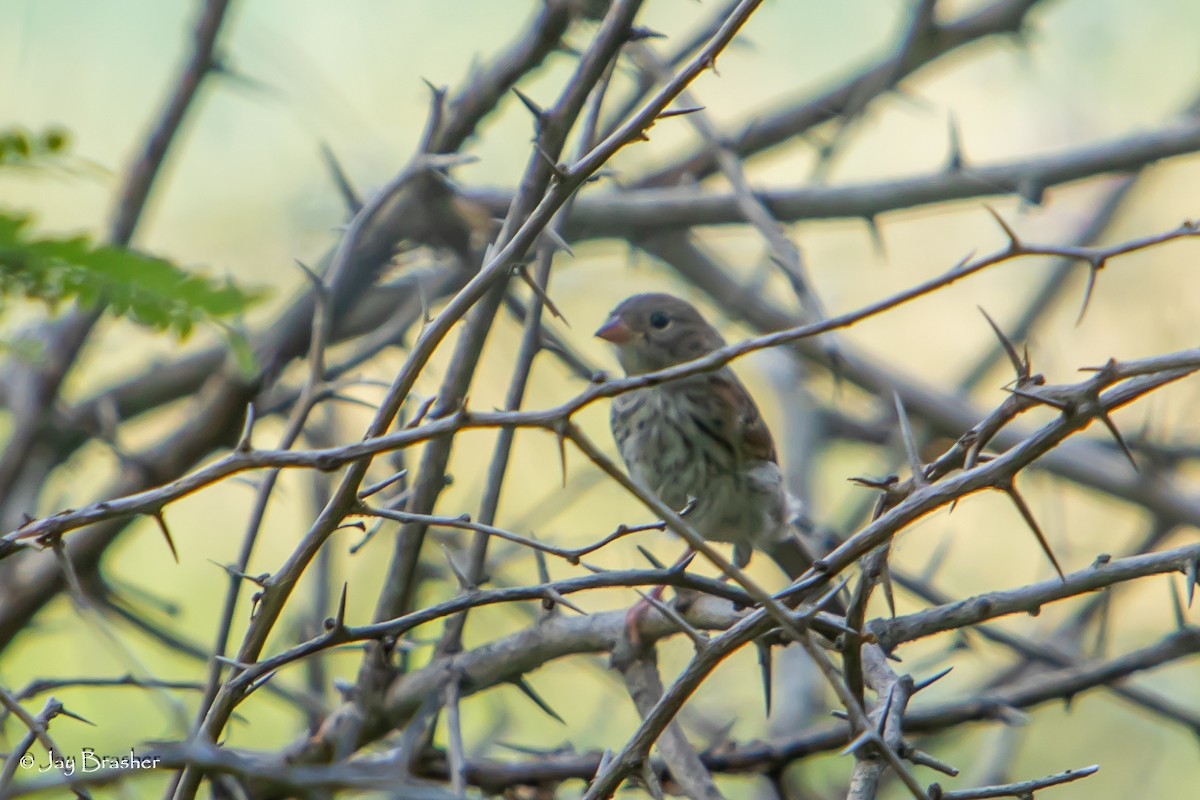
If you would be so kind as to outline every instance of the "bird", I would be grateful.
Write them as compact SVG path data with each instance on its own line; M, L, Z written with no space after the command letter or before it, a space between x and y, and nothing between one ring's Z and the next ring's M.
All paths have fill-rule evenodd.
M799 513L799 504L788 494L771 434L750 394L727 365L716 369L621 393L613 399L610 420L613 436L633 482L676 510L687 508L686 520L705 540L733 544L735 566L745 567L756 549L768 554L792 580L808 571L815 559L790 521ZM726 346L721 334L689 302L667 293L646 293L632 296L618 304L594 335L610 343L626 376L639 376L691 361Z

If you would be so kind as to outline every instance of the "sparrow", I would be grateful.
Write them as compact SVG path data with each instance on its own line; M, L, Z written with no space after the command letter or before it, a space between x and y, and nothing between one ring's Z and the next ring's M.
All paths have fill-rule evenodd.
M752 397L727 365L718 369L619 394L613 401L610 421L613 435L632 481L676 510L688 509L686 520L705 540L733 544L735 566L746 567L755 549L767 553L793 580L808 570L815 560L789 522L800 508L787 492L772 438ZM595 335L611 343L626 376L642 375L691 361L725 346L723 338L690 303L669 294L650 293L631 296L616 307Z

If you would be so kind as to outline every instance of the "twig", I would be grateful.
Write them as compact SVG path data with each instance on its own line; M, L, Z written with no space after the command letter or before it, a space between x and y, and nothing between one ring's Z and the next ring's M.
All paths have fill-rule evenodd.
M1042 778L975 789L940 791L933 794L933 800L983 800L987 798L1007 797L1032 798L1035 791L1075 781L1093 775L1100 769L1098 764L1074 770L1070 770Z

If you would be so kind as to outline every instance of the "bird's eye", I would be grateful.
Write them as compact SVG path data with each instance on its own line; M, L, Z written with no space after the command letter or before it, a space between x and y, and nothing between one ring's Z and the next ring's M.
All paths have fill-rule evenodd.
M665 312L659 311L655 311L649 317L649 322L652 327L659 330L665 329L669 325L671 320Z

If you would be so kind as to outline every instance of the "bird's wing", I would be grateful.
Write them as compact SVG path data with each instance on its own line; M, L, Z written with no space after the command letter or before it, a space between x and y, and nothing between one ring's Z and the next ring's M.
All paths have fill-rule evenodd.
M731 440L740 443L739 452L744 461L768 461L777 463L777 455L770 432L762 418L753 399L734 374L727 368L707 375L707 388L723 401L719 407L730 409L731 419L727 420Z

